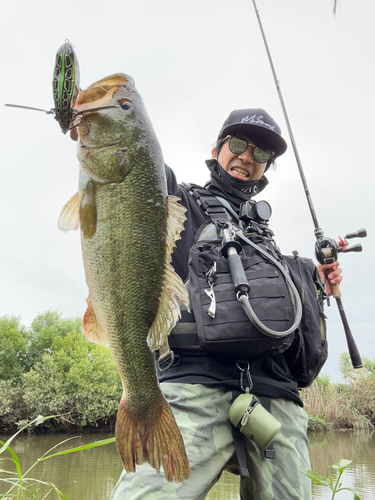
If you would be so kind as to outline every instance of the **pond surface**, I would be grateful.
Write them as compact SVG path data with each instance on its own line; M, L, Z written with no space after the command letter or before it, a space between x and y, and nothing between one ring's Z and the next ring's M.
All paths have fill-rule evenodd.
M114 443L102 447L53 458L39 464L30 472L29 476L54 483L70 500L108 500L120 474L122 469ZM354 432L310 434L310 454L313 470L323 476L336 475L335 471L331 466L343 458L354 461L342 477L343 485L356 488L362 499L367 500L375 498L375 432ZM23 473L47 451L68 438L68 435L48 435L46 436L19 436L12 442L12 448L18 455ZM207 496L207 500L239 500L238 478L225 472L220 480ZM54 452L111 437L114 434L84 434L55 449ZM313 500L330 500L332 495L327 487L313 484ZM346 500L353 499L353 494L349 492L342 492L337 495L337 500ZM0 469L12 470L12 464L7 460L1 460ZM10 436L0 436L0 440L6 441ZM54 494L50 494L48 500L58 497ZM0 493L5 493L4 484L0 488ZM0 457L10 457L7 452Z

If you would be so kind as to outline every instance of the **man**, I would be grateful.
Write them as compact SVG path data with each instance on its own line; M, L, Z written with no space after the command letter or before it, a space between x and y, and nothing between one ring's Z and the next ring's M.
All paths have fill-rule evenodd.
M170 404L184 440L191 468L191 478L181 484L168 483L148 465L138 467L135 474L123 473L112 496L113 500L153 500L175 498L203 500L225 469L241 474L240 499L251 500L311 499L310 482L297 468L309 469L307 430L307 418L299 394L299 387L309 386L320 370L327 356L325 334L318 329L295 348L297 333L290 334L270 348L270 337L264 336L267 348L259 348L260 343L240 340L236 348L228 348L224 337L222 353L219 347L203 347L199 330L212 322L214 330L230 337L229 342L233 342L233 332L243 329L246 333L253 326L238 304L232 286L219 288L224 258L216 249L221 242L217 241L224 227L257 233L254 241L266 242L266 247L276 260L283 262L268 227L267 220L243 221L239 216L241 206L265 188L268 182L264 174L277 157L283 154L287 148L279 127L269 114L261 109L234 110L224 123L212 153L212 159L206 162L212 178L203 189L193 185L178 185L172 171L166 167L169 194L179 196L183 205L187 208L185 228L173 254L173 267L185 282L189 279L193 313L195 317L183 310L183 317L169 337L170 348L160 352L157 363L162 391ZM263 450L236 430L229 420L229 412L234 398L248 389L282 425L273 442L273 447ZM218 266L203 267L207 282L198 291L199 280L195 275L203 265L201 261L194 267L194 255L206 251L217 256ZM330 294L329 283L341 283L341 271L337 262L328 266L319 266L319 272L324 282L326 273L329 269L327 289ZM269 299L261 301L266 303L266 313L271 316L285 309L282 296L273 292ZM225 307L230 293L234 313L226 315L224 328L214 321L223 316L220 307ZM316 352L306 354L302 343L312 341L315 334ZM265 272L260 288L267 289L270 282ZM313 299L321 292L311 278ZM307 264L296 256L295 260L300 269L306 269ZM315 303L316 324L321 325L319 307ZM306 274L313 275L313 265ZM294 262L291 258L291 274ZM177 335L183 331L189 335Z

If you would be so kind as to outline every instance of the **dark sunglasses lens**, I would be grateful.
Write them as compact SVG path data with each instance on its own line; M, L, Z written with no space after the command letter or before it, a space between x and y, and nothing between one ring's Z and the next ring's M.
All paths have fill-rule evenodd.
M247 150L248 145L247 141L236 137L232 136L229 141L229 148L232 153L237 154L241 154Z
M268 162L272 155L272 153L271 152L267 150L263 150L257 147L255 147L253 151L253 156L255 161L259 163L264 163Z
M229 148L232 153L237 154L241 154L245 152L248 146L248 141L244 139L238 137L232 136L229 141ZM268 162L272 155L272 153L268 150L263 150L257 147L255 147L253 151L253 156L255 161L259 163L264 163Z

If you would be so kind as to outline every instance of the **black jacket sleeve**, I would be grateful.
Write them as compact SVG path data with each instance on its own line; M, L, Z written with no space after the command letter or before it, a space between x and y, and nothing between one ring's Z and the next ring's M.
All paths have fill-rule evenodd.
M293 377L297 380L299 388L305 388L310 386L318 375L322 368L328 356L328 349L326 335L326 323L323 308L323 302L326 297L325 290L316 267L311 259L303 258L299 256L284 256L287 263L293 281L296 286L302 300L303 310L302 320L296 332L293 343L289 349L283 353L285 357Z

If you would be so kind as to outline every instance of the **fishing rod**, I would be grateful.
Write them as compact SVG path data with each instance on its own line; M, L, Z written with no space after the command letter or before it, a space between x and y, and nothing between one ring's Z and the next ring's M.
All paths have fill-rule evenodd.
M315 229L314 234L316 238L315 249L316 258L320 264L331 264L337 261L337 254L341 252L362 252L362 245L358 244L348 248L348 244L347 240L356 237L362 238L367 236L366 229L361 229L355 232L347 234L344 239L339 238L338 244L334 239L325 237L322 229L319 225L314 207L305 176L295 140L293 134L288 115L275 69L257 6L255 0L252 0L260 29L277 90L282 109L295 156L297 164ZM339 284L330 284L333 296L336 301L345 332L349 353L353 368L359 368L363 367L362 359L347 320L341 298L341 294Z

